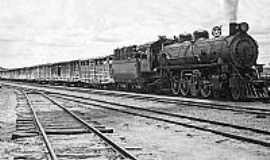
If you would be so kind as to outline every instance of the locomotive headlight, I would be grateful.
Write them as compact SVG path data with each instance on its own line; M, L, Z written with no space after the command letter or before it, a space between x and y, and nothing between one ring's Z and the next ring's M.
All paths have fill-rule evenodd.
M240 24L240 30L243 32L247 32L249 28L249 27L248 23L244 22Z

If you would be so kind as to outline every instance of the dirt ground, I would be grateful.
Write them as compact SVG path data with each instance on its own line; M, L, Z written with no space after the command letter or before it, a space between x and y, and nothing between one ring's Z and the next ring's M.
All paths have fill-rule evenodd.
M113 111L110 111L89 106L83 106L86 108L83 112L84 116L91 117L90 119L98 121L108 127L114 128L116 133L124 137L125 141L132 146L142 147L146 153L152 153L151 157L154 159L163 160L231 160L269 160L270 154L269 148L262 147L234 140L213 134L170 124L133 116ZM71 101L64 104L72 105Z
M13 90L4 88L0 88L0 159L12 159L11 152L13 152L17 147L17 145L16 144L12 142L11 138L12 134L15 130L16 124L16 114L15 110L16 104L16 96Z
M132 147L134 146L143 148L144 152L150 154L146 156L142 155L141 157L152 157L148 159L159 160L270 160L270 152L269 148L262 147L234 140L209 133L174 125L129 115L112 111L95 108L88 106L79 106L79 110L84 113L85 116L90 117L89 119L97 121L109 128L113 128L116 134L118 134ZM13 90L4 88L0 88L0 160L9 159L13 159L12 154L19 146L11 141L11 136L15 129L16 111L15 113L16 101L16 96ZM74 104L68 102L69 106Z

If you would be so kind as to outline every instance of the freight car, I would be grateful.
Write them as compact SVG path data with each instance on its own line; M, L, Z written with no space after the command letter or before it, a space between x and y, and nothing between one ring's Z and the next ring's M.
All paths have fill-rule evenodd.
M44 72L46 75L46 81L47 83L60 84L66 84L70 85L79 83L80 77L80 61L78 60L72 60L74 61L69 61L56 63L47 65L46 68ZM45 78L45 75L44 76Z
M107 57L95 58L97 59L76 60L68 61L49 64L46 64L29 67L11 69L7 71L0 71L0 78L3 79L19 81L24 81L40 83L48 83L56 85L65 85L99 87L103 86L107 86L114 83L111 73L111 59L108 55Z
M90 87L99 88L106 86L111 86L109 85L114 84L114 80L113 80L111 72L112 72L112 61L111 63L112 58L109 56L105 56L107 57L103 57L94 59L81 60L80 63L80 84L86 86Z

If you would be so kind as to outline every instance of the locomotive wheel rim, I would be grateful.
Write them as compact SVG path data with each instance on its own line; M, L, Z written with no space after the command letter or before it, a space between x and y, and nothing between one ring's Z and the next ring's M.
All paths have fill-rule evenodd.
M236 87L235 88L231 88L231 95L234 101L235 100L236 101L240 99L241 95L241 93L240 88Z
M200 96L199 95L200 89L197 89L196 86L191 86L190 91L191 96L196 97Z
M213 92L213 97L217 99L220 98L220 92L219 91L214 89L212 92Z
M171 82L171 90L174 95L178 95L180 92L180 85L179 81L178 81L174 79L172 79Z
M188 96L190 88L189 87L188 82L185 81L185 82L180 83L179 88L180 86L180 91L183 96Z
M209 98L211 96L212 92L211 86L209 85L203 85L203 86L200 91L201 91L201 94L203 98Z

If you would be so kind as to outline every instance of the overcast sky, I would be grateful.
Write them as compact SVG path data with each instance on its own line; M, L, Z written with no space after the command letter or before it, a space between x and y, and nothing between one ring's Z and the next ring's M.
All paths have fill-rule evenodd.
M0 66L7 67L16 67L29 66L42 63L54 62L75 59L82 59L96 57L111 54L113 49L125 45L138 44L150 41L156 40L158 35L166 35L169 37L184 32L192 32L196 29L206 29L210 30L215 25L224 25L223 29L227 29L228 17L225 16L223 0L0 0ZM255 37L260 46L260 50L259 63L270 63L270 0L239 0L238 21L247 21L250 25L250 34Z

